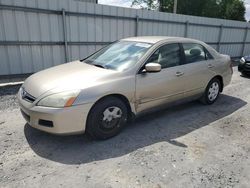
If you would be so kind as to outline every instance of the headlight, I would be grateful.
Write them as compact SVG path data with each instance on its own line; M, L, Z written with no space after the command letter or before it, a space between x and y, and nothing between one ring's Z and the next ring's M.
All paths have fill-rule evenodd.
M80 92L79 90L75 91L70 91L54 94L48 96L40 100L37 104L38 106L53 107L57 108L68 107L72 106L76 98Z
M240 64L244 64L245 62L245 58L243 56L240 60Z

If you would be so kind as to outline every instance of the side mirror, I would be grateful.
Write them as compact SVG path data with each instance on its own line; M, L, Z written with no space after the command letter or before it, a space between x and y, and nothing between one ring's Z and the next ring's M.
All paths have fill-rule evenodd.
M146 72L160 72L161 70L161 65L157 63L149 63L145 65L145 68Z

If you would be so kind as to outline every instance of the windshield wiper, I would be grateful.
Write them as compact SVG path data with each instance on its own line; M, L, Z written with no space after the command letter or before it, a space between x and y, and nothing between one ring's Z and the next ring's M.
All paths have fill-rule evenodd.
M91 64L97 67L106 69L106 67L102 65L98 64Z
M93 63L93 61L88 60L84 61L85 60L81 61L87 64L95 66L100 68L107 69L107 67L103 65L97 63Z

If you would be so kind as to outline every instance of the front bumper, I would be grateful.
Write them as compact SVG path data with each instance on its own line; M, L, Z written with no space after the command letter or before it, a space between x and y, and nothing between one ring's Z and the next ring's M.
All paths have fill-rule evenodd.
M63 108L58 108L44 107L32 105L28 102L18 97L20 108L23 116L29 125L35 128L49 133L58 134L77 134L84 133L88 114L93 104L91 103Z
M250 64L248 63L244 63L246 64L241 65L243 64L238 65L238 71L244 73L250 73Z

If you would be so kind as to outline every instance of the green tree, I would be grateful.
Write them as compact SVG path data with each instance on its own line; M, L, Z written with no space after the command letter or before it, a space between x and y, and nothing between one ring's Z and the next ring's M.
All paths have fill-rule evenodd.
M173 12L174 2L174 0L159 0L158 4L159 6L159 11L164 12Z
M218 18L229 19L234 20L245 21L244 15L246 10L244 4L243 0L178 0L177 13L180 14L199 16L208 17ZM145 8L151 10L156 10L156 9L163 12L173 12L174 0L134 0L132 6L136 5L139 6L144 6L141 8Z
M132 4L132 8L134 6L139 6L141 9L154 10L158 9L159 5L158 6L158 1L156 0L133 0Z
M188 15L201 16L202 14L203 9L205 5L206 1L202 0L179 0L178 3L177 9L177 13L182 14Z
M234 20L245 21L245 14L246 10L244 4L245 3L241 0L222 0L220 3L220 18L229 19Z
M219 0L207 0L209 1L204 1L204 6L202 7L202 11L201 16L207 17L220 18L219 11L217 10L220 10L220 5L218 1Z

